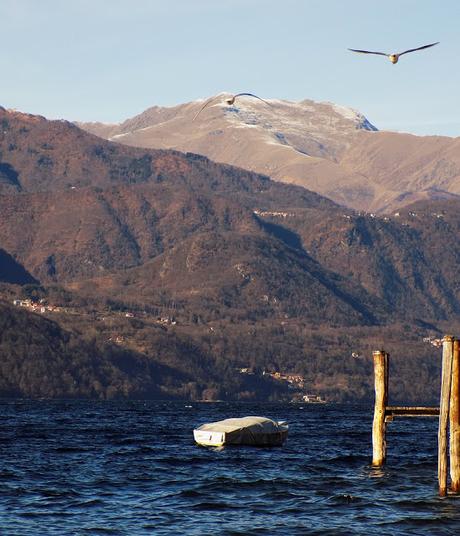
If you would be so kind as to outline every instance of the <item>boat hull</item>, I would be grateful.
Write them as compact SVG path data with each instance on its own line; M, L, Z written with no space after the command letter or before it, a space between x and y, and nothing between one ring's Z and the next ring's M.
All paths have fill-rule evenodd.
M219 432L213 432L198 430L193 430L195 442L201 445L206 446L214 446L216 447L225 445L225 433Z

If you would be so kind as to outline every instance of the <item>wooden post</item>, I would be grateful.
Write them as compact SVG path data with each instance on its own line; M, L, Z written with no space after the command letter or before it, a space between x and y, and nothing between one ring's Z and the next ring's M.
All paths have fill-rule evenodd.
M377 467L383 466L386 458L386 440L385 435L386 431L385 412L388 400L388 355L383 351L373 351L375 387L375 397L374 416L372 433L373 455L372 466Z
M460 341L454 340L453 345L451 390L450 403L450 465L451 487L451 492L460 493L460 361Z
M449 413L451 384L452 374L453 336L444 336L443 340L442 371L439 424L438 437L438 469L439 495L444 498L447 494L447 468L448 464L447 453L447 440Z

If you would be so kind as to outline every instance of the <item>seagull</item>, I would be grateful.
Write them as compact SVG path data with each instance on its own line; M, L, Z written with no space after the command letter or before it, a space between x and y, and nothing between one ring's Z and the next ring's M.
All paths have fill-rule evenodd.
M408 50L400 53L393 53L389 54L387 53L370 51L355 49L348 49L348 50L359 53L368 54L373 54L380 55L388 57L390 61L395 65L398 61L400 56L412 52L428 48L439 44L439 42L429 44Z
M229 106L233 105L236 99L243 96L247 96L255 98L262 101L269 106L272 106L268 102L254 94L250 93L239 93L225 98L224 101ZM212 102L221 97L216 95L216 97L212 97L206 101L204 105L201 108L196 114L193 119L194 121L200 113Z

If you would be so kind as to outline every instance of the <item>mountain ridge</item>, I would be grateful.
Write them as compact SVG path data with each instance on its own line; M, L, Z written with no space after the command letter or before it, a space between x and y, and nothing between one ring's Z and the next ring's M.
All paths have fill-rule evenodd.
M195 101L168 108L154 106L117 125L78 123L81 127L99 136L128 145L149 148L170 148L204 154L213 160L231 164L262 173L282 182L298 184L351 208L379 213L390 213L407 205L406 198L410 196L410 202L429 197L435 191L451 195L460 195L460 143L457 139L443 136L421 136L377 130L362 113L331 103L314 102L308 99L298 102L269 99L268 105L255 99L239 98L232 107L224 103L222 94L214 97L213 101L193 120L206 100Z

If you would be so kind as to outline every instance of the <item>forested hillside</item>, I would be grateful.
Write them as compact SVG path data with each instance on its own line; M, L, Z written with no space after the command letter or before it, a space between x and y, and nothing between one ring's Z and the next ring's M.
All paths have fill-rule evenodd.
M0 135L0 247L0 290L3 297L1 347L5 395L64 397L68 396L101 397L123 396L203 399L289 399L306 392L317 392L331 400L369 400L372 396L371 351L383 347L392 353L396 374L391 396L400 401L423 401L438 396L439 349L428 342L459 326L460 298L458 230L458 200L426 201L387 217L356 213L303 188L274 182L265 176L213 162L199 155L131 148L100 140L68 123L0 110L3 129ZM302 375L301 389L271 377L273 373ZM12 308L13 299L32 301Z

